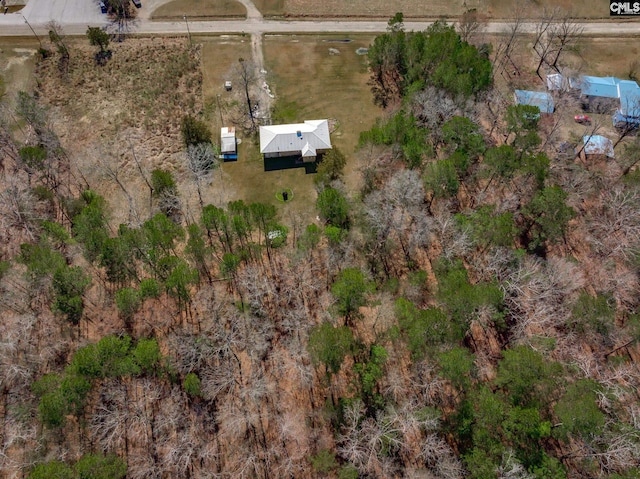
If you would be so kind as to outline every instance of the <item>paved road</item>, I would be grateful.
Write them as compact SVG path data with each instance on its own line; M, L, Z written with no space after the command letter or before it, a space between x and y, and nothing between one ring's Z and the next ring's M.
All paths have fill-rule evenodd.
M65 33L83 35L88 25L95 26L107 25L106 16L101 14L96 0L29 0L27 6L20 12L0 16L0 36L16 36L33 35L25 21L25 17L38 34L46 34L45 24L52 19L63 25ZM386 31L387 21L284 21L263 19L250 0L241 0L248 8L248 20L205 21L201 22L188 21L192 33L237 33L244 32L249 34L278 33L318 33L325 32L348 33L377 33ZM153 22L148 19L150 10L167 0L143 0L143 7L132 31L145 34L187 34L185 21L165 22ZM584 33L588 35L615 35L619 36L640 35L640 23L629 21L622 22L605 22L583 23ZM506 25L498 21L487 24L486 31L490 33L499 33L505 31ZM406 30L425 30L432 22L405 22ZM533 31L536 25L524 23L522 28L526 31Z

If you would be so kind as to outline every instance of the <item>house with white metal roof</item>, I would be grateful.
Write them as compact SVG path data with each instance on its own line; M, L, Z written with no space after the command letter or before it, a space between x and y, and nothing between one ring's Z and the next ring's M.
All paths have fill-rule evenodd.
M260 137L260 151L264 158L290 157L297 156L306 162L315 161L318 155L332 149L328 120L307 120L303 123L278 125L261 126L259 131Z

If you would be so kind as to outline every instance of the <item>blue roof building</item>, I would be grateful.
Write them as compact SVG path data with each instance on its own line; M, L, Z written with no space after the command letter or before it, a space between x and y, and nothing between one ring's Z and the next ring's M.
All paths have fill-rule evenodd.
M595 97L618 98L618 84L623 80L613 77L582 76L579 81L579 85L582 95Z
M541 113L551 114L554 110L554 101L552 96L548 93L523 90L515 90L515 99L516 105L522 104L523 105L535 106L539 108Z
M640 88L635 81L624 80L619 82L618 87L618 92L620 100L620 111L621 115L628 117L640 118Z

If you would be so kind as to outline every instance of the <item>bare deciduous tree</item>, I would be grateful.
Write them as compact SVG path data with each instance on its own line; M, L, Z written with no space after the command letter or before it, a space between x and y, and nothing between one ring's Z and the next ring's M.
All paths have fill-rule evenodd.
M234 75L237 79L243 90L244 98L246 102L247 108L243 115L246 120L248 115L249 125L248 130L254 133L257 129L257 125L255 115L255 104L253 101L253 91L256 87L255 83L257 80L256 68L253 62L242 58L240 58L234 69ZM245 125L245 120L240 123Z
M425 194L421 178L415 170L400 170L388 180L382 190L375 191L365 198L365 216L370 227L376 235L376 242L373 247L375 252L384 244L389 247L390 243L399 245L404 255L407 265L413 262L418 249L430 243L430 231L431 221L426 210L423 206Z
M43 219L39 213L36 204L36 200L31 190L17 178L13 176L5 183L6 189L0 190L0 238L4 237L4 244L8 243L11 239L16 240L15 236L19 237L25 235L29 241L34 241L39 228L39 221Z
M219 163L218 155L211 143L202 143L188 146L186 153L186 159L188 168L192 175L196 183L200 207L203 208L204 204L202 196L202 182L210 181L214 170L218 167Z
M513 8L512 19L508 25L506 34L502 38L495 48L493 68L494 76L497 72L510 81L511 79L511 70L514 74L519 74L519 69L513 58L513 54L517 47L517 44L520 39L523 32L523 18L525 18L524 6L524 2L517 2Z
M575 42L582 32L583 28L576 22L571 17L568 13L564 13L557 7L550 11L545 9L541 17L537 22L534 37L533 49L538 57L538 64L536 69L536 73L541 80L542 78L540 71L542 67L546 65L559 73L560 69L558 63L562 54L571 43Z
M471 44L474 37L481 29L482 25L478 11L474 8L465 11L461 16L457 26L457 30L462 40Z
M499 479L535 479L534 475L528 472L515 456L512 450L507 450L503 455L501 464L498 468L497 473Z
M452 99L443 91L431 86L430 86L417 93L412 97L411 105L412 111L416 118L426 127L430 130L430 136L434 147L438 146L442 140L441 135L441 129L442 125L455 116L466 116L472 119L476 116L475 111L475 106L472 100Z

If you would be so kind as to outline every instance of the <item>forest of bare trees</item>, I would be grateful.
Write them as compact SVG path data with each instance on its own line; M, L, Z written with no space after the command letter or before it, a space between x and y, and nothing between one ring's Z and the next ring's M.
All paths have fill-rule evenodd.
M132 142L120 140L116 146L142 180L141 202L109 156L99 164L102 177L127 198L127 224L113 224L111 200L97 193L56 132L41 94L19 93L13 109L4 108L0 126L0 318L0 476L10 478L398 478L579 478L628 479L640 477L640 324L639 305L640 200L637 138L629 134L610 168L558 157L538 108L496 102L495 71L511 61L509 43L496 48L468 43L478 29L467 24L463 40L454 27L439 22L426 32L406 32L398 15L369 51L374 99L386 109L384 118L361 135L358 153L333 151L317 169L317 221L305 225L282 218L276 205L238 200L223 204L206 204L202 193L220 166L205 122L190 110L174 128L182 138L185 178L161 167L146 171ZM556 67L576 30L555 12L537 30L531 71ZM362 164L357 189L349 189L343 175L346 162ZM195 184L198 204L187 207L180 188L182 180Z

